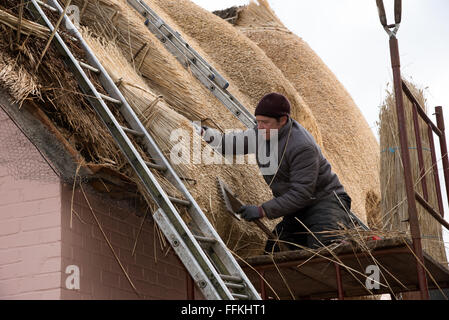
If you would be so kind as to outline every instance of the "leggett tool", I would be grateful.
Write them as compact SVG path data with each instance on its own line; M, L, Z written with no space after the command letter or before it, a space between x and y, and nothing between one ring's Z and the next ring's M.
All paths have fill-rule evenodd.
M236 213L241 206L245 205L230 189L221 179L217 178L221 195L224 202L227 210L231 215L234 218L240 221L243 219ZM254 220L253 222L267 235L269 239L275 241L280 241L263 222L259 220ZM282 252L283 251L289 251L288 247L284 243L278 242Z

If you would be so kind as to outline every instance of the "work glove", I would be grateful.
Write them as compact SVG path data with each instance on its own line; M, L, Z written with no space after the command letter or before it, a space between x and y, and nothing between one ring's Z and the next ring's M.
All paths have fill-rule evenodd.
M263 214L262 207L255 206L253 205L245 205L241 207L240 207L237 213L239 213L243 219L248 220L246 221L251 221L259 219L263 217Z

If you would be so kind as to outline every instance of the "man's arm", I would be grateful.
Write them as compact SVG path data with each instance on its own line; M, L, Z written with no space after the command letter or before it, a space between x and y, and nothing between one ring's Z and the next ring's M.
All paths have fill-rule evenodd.
M220 153L224 155L239 155L251 153L255 153L256 139L256 132L254 129L250 129L243 131L238 131L225 134L222 134L217 130L206 127L202 127L203 129L203 139L214 149Z
M297 212L311 203L315 188L319 170L319 154L317 149L313 146L309 146L304 149L296 150L290 155L289 160L291 161L290 172L290 183L289 190L281 196L272 199L262 204L262 207L266 216L270 219L274 219L283 216Z

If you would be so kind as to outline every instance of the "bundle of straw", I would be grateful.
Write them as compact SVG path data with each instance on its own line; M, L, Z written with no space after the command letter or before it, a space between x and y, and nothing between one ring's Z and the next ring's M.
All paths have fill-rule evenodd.
M35 76L31 75L23 66L16 64L14 59L10 56L4 52L0 51L0 86L6 88L13 99L13 101L20 104L24 99L31 95L40 95L38 81Z
M408 211L402 161L400 151L398 128L394 93L387 91L387 95L380 111L380 126L379 130L381 151L381 203L383 228L387 230L409 232ZM438 211L438 203L434 179L428 132L426 123L419 117L419 122L424 162L424 175L420 176L417 147L415 138L412 110L413 105L404 93L404 104L409 150L411 161L413 181L415 185L415 190L423 195L421 180L426 179L429 198L428 202ZM436 220L419 205L417 205L419 223L422 237L423 249L438 261L443 263L447 262L442 235L442 227ZM419 102L424 108L426 101L423 90L419 89L415 85L407 83Z
M47 38L50 34L50 30L46 27L40 24L30 21L26 19L21 19L21 20L17 17L5 11L0 9L0 23L6 25L15 30L18 30L20 26L21 33L27 35L31 35L36 36L40 38Z

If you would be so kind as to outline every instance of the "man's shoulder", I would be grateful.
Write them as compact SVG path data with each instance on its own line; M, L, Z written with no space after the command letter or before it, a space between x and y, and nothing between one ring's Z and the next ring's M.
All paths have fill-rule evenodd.
M302 125L295 120L292 119L292 130L290 139L292 140L292 147L300 150L305 149L311 148L315 148L319 147L314 138Z

